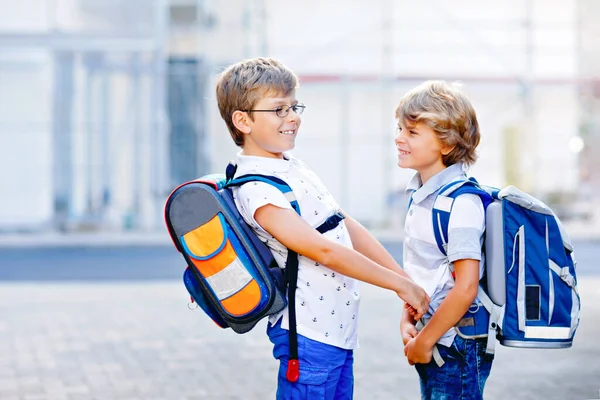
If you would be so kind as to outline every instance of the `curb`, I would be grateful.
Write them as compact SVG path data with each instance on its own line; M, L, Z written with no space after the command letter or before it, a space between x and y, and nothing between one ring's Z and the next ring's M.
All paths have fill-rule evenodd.
M167 232L155 231L157 232L116 232L56 233L58 232L0 234L0 249L43 247L117 247L140 246L174 246ZM600 241L600 227L565 225L566 230L574 241ZM402 229L387 229L383 230L371 229L372 234L381 242L403 242Z

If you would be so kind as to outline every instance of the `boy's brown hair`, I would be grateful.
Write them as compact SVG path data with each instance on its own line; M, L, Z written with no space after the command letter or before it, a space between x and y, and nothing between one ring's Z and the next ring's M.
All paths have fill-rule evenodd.
M280 62L272 58L262 58L258 57L241 61L230 66L222 72L216 86L216 93L218 106L221 116L227 125L229 131L236 145L240 146L244 145L244 135L233 125L232 116L236 110L252 110L260 98L269 95L281 95L288 96L298 85L298 78L292 71ZM251 112L248 117L253 118Z
M470 101L455 85L451 85L444 81L426 81L403 96L395 112L396 118L409 124L423 123L433 129L441 143L455 147L449 154L442 157L444 165L449 166L459 162L470 165L477 161L476 149L480 141L480 131L475 111Z

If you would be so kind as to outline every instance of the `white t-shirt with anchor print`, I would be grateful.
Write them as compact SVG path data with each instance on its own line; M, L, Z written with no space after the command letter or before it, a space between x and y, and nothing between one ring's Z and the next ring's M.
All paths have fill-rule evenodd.
M299 265L296 301L297 330L299 334L317 341L345 349L354 349L358 347L357 326L360 297L359 282L336 272L299 254ZM237 177L247 174L260 174L278 177L286 182L291 188L299 204L302 217L309 225L316 228L337 211L340 207L320 180L305 164L286 152L283 159L275 159L237 154ZM287 248L280 243L258 225L254 218L255 211L265 205L270 204L285 209L293 209L279 189L262 182L251 182L233 190L235 204L244 219L258 236L270 249L279 265L283 266L287 257ZM325 233L325 237L348 247L352 247L351 239L343 220L336 228ZM274 324L282 317L282 329L290 329L287 308L281 312L269 317L269 323Z

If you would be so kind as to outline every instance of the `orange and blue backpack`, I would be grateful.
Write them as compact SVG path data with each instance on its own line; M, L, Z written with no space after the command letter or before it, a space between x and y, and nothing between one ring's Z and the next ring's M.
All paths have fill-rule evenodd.
M272 185L281 191L297 213L301 215L300 208L289 185L277 177L253 174L245 175L235 178L236 165L229 164L225 175L219 174L210 175L180 185L168 197L165 207L165 223L175 246L185 259L187 266L183 275L185 285L193 301L221 328L230 328L237 333L247 333L263 318L283 310L289 304L290 336L290 354L287 375L288 380L295 382L299 376L295 306L295 296L298 268L298 254L289 249L284 270L278 265L268 247L259 239L245 222L236 207L231 188L258 181ZM335 228L344 217L337 212L316 229L321 233Z

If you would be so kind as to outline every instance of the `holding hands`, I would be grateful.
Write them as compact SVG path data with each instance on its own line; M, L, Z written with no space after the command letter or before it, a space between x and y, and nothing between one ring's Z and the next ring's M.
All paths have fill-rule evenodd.
M397 292L398 296L405 301L405 307L410 315L414 320L418 320L427 312L430 300L429 296L423 288L411 281L407 281L408 287L403 290Z
M409 364L413 365L417 363L427 364L431 361L433 352L433 345L430 345L424 342L423 337L418 336L419 332L415 324L416 320L415 316L419 313L410 305L406 302L400 325L401 336L404 346L404 354L407 358Z

